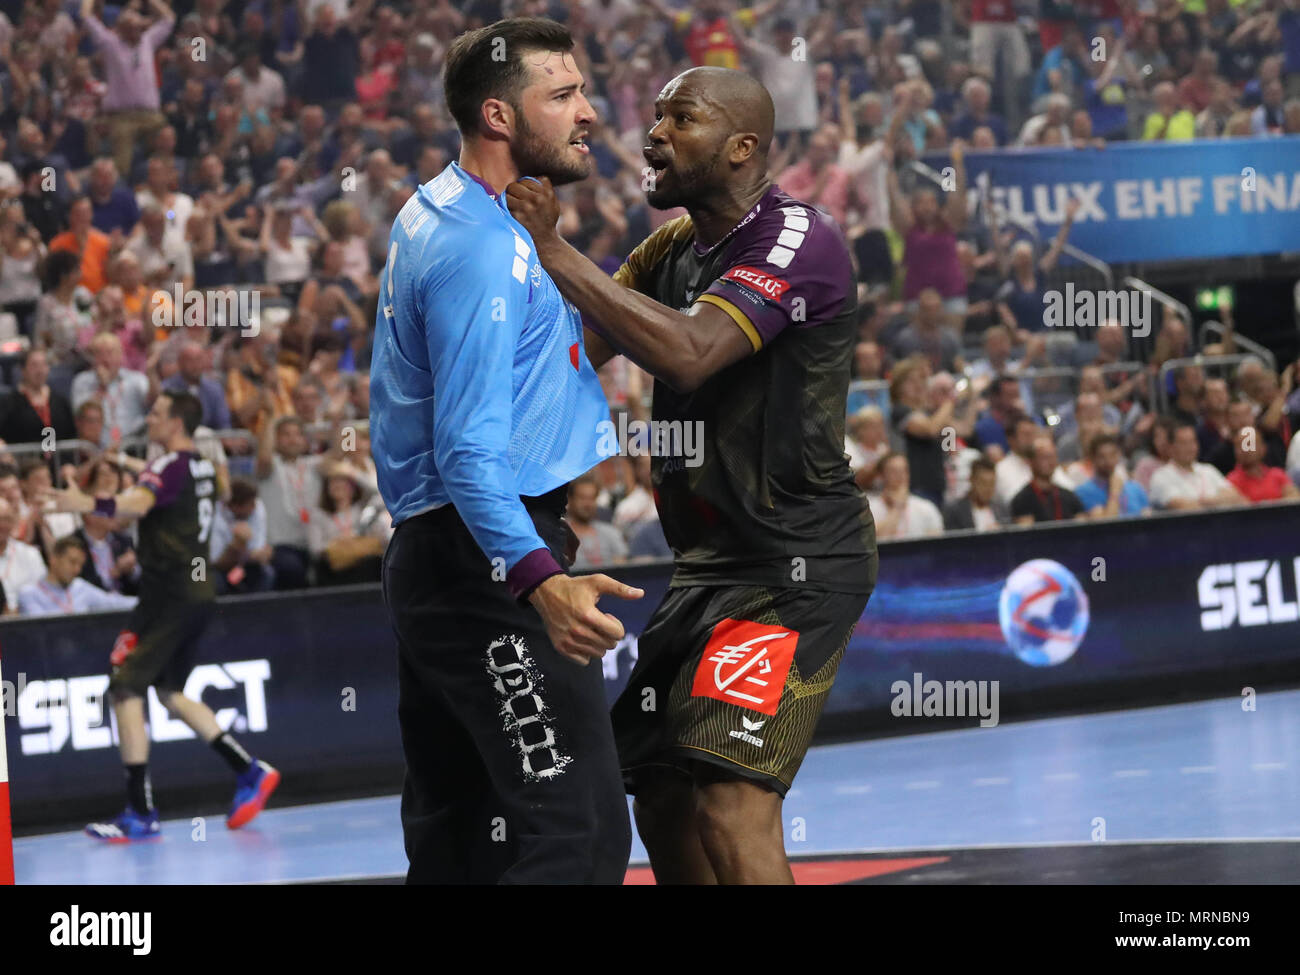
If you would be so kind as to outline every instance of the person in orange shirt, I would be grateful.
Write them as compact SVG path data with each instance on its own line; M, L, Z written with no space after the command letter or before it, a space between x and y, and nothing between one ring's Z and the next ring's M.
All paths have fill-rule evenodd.
M107 283L107 265L114 249L111 237L92 227L93 203L88 195L80 195L72 203L68 212L68 229L54 237L49 243L49 252L66 251L79 254L81 259L81 284L93 293L98 293Z
M292 393L301 375L297 368L279 363L279 336L276 330L263 327L258 335L241 338L237 347L234 364L227 372L226 391L229 408L236 424L259 434L268 420L293 413Z

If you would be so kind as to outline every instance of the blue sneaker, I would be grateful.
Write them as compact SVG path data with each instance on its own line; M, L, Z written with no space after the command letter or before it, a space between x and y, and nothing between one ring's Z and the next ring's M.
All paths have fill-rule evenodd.
M159 838L161 834L160 820L156 809L150 809L142 815L129 805L117 818L110 822L88 824L84 830L87 835L104 842L113 843L125 843Z
M236 793L226 823L229 829L237 829L247 824L258 815L273 792L280 782L281 776L277 770L264 761L255 760L249 769L238 777Z

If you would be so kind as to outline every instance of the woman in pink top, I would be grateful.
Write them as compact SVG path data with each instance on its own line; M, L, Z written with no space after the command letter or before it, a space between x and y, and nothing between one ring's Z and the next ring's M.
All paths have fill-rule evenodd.
M891 166L888 173L891 222L904 240L904 301L914 302L922 291L932 287L939 291L950 310L964 310L966 284L957 253L957 233L964 228L966 221L966 180L963 142L954 140L951 150L954 185L941 208L935 189L927 187L917 188L907 200L900 191L896 172Z

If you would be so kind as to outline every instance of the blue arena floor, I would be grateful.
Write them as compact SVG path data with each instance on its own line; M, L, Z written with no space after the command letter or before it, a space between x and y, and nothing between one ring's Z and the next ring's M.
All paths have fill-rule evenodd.
M787 847L793 858L920 853L922 857L887 861L918 882L1024 882L1123 879L1125 873L1078 873L1073 867L1093 853L1081 849L1067 868L1049 868L1021 854L1011 875L965 852L994 850L1065 850L1072 847L1178 851L1170 863L1171 879L1228 876L1235 851L1256 850L1253 865L1236 878L1300 883L1300 690L1260 694L1255 712L1243 712L1238 698L823 746L812 750L786 803ZM218 815L206 820L206 838L195 839L196 825L188 820L168 821L161 840L127 846L102 846L78 833L47 834L15 840L15 867L19 884L104 884L272 883L390 879L405 874L397 796L268 809L246 830L229 833ZM968 866L925 877L923 864L946 862ZM634 843L633 864L646 861L640 841ZM801 882L820 882L815 873L802 875Z

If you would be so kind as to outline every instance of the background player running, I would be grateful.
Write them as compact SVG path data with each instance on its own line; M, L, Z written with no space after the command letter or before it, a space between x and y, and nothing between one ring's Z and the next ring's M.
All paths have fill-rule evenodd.
M196 573L196 565L206 565L209 534L216 500L216 472L211 462L199 456L192 438L203 413L198 399L185 392L159 394L147 418L147 435L168 451L149 465L135 486L113 497L93 498L75 487L75 470L64 469L70 488L49 494L47 510L139 519L137 552L142 571L140 600L112 650L109 695L115 715L127 784L127 809L113 821L87 825L87 834L112 843L158 837L161 822L153 803L147 765L150 741L146 727L144 700L149 686L155 687L161 704L216 750L237 775L236 792L225 824L233 830L247 824L259 813L281 778L277 769L250 756L230 734L221 730L211 709L181 693L193 665L194 648L214 613L214 590L206 571Z
M586 178L592 163L583 138L595 115L584 96L568 30L549 20L522 19L499 22L457 38L447 54L444 90L462 136L461 158L416 191L400 212L391 231L374 346L370 411L379 488L397 527L384 562L384 594L399 646L399 716L407 768L401 812L411 883L497 882L622 883L632 838L599 667L586 666L622 638L622 624L595 606L601 593L637 598L642 592L604 576L568 577L566 483L598 464L597 424L610 413L598 380L583 351L581 322L537 262L528 233L508 214L501 191L522 174L545 174L562 183Z
M788 196L768 179L766 158L773 131L773 105L763 85L739 71L697 67L668 82L656 101L656 119L645 154L655 177L646 199L656 208L686 207L688 215L669 222L641 243L612 280L555 234L558 208L550 186L524 181L508 188L511 211L532 232L542 263L568 299L599 324L610 343L655 375L653 420L697 424L705 442L702 463L692 468L670 448L652 459L660 519L676 563L671 588L639 640L639 660L612 714L628 790L636 796L636 820L659 882L793 882L783 843L781 803L806 752L845 647L874 585L877 567L874 526L864 498L855 488L842 446L850 356L856 329L856 288L844 237L825 214ZM589 334L588 351L597 366L609 357L610 345Z

